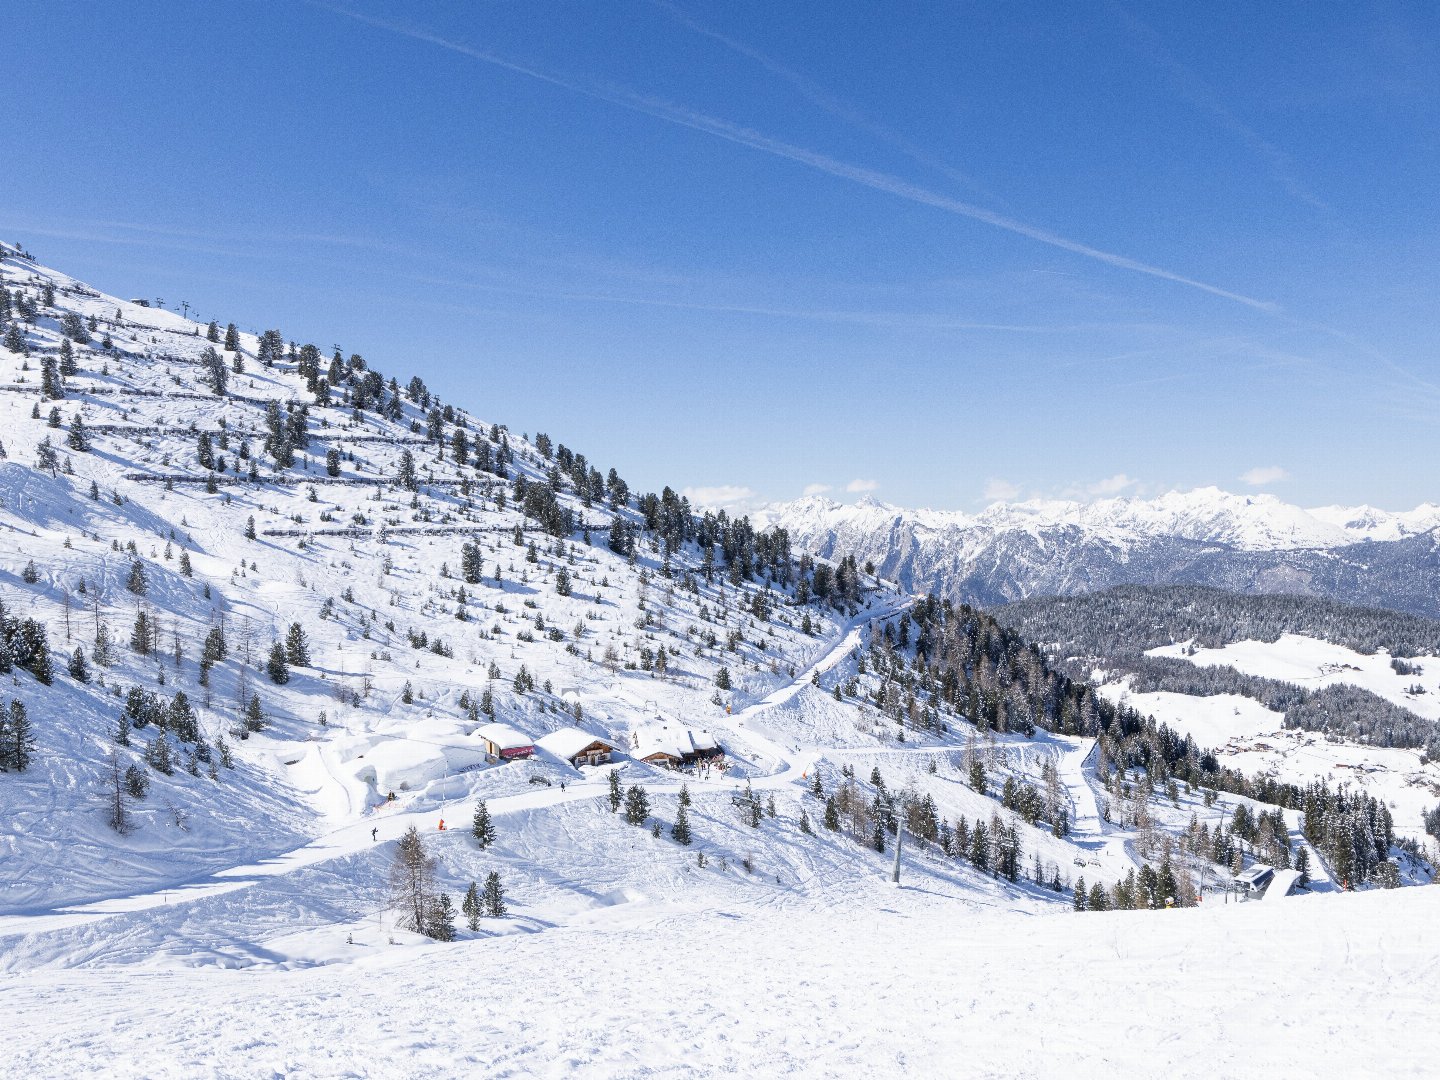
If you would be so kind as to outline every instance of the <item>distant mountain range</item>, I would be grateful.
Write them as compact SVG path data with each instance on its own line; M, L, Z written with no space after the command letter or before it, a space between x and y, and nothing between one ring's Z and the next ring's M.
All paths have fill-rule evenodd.
M1126 584L1197 584L1250 593L1298 593L1440 617L1440 505L1430 502L1408 512L1389 512L1365 506L1303 509L1268 495L1245 496L1203 488L1152 499L1117 498L1084 503L1054 500L996 504L977 514L898 508L868 498L850 506L818 497L767 506L756 515L759 523L784 527L797 547L827 558L850 554L912 590L935 592L986 607L1039 595L1071 595Z

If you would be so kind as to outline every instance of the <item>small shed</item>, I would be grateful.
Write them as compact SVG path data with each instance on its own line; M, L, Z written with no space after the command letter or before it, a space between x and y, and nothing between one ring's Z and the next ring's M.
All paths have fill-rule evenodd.
M534 742L528 736L505 724L494 722L482 726L475 731L475 736L481 741L489 755L500 760L511 760L533 757L535 750Z
M537 746L558 758L565 760L575 767L583 765L598 765L608 763L616 747L611 743L577 727L568 726L546 735L537 741Z

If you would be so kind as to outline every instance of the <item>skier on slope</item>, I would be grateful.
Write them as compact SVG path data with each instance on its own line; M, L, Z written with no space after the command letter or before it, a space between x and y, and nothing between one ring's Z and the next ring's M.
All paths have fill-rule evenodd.
M378 827L372 827L372 842L375 842L378 838Z

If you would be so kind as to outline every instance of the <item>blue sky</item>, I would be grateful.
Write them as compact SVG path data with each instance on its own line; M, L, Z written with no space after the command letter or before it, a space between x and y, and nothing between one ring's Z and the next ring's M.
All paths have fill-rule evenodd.
M115 293L187 300L201 315L361 353L387 373L420 375L446 398L523 432L545 431L647 490L668 483L741 504L826 489L832 496L971 510L998 496L1144 494L1211 483L1307 504L1368 502L1396 509L1439 498L1437 318L1440 314L1440 15L1432 4L997 4L670 2L73 4L19 2L4 17L11 61L0 94L7 122L0 228L48 262Z

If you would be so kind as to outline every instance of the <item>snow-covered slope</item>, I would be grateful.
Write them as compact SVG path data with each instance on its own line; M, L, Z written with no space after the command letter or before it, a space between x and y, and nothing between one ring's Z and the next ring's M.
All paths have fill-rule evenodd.
M989 623L920 601L850 563L792 559L787 535L695 511L670 491L643 497L548 436L525 437L432 396L418 377L379 375L372 364L239 333L231 343L176 314L113 298L3 248L0 275L9 303L0 351L0 583L7 676L0 776L0 993L35 1010L78 987L156 977L189 1002L242 993L225 968L322 978L313 991L376 986L433 997L439 963L458 987L483 963L491 1028L464 997L449 1037L368 1039L373 1059L350 1057L348 1019L321 1032L322 1056L305 1057L287 1031L278 1047L229 1041L259 1014L227 1007L205 1041L232 1059L208 1064L199 1042L171 1042L132 1066L94 1033L35 1026L31 1042L6 1046L35 1073L73 1074L75 1055L104 1056L118 1074L413 1072L540 1069L539 1058L488 1056L475 1032L509 1030L542 989L556 1033L591 994L600 950L615 947L653 981L705 968L712 947L726 952L717 974L738 990L761 960L737 945L738 924L769 957L888 918L918 936L887 938L891 949L988 913L1063 915L1083 877L1106 891L1163 861L1181 903L1226 878L1192 823L1224 831L1235 812L1269 813L1237 776L1226 791L1142 783L1143 730L1111 730L1112 765L1097 777L1096 704ZM405 830L414 826L435 859L433 894L454 903L492 872L503 881L510 914L465 930L452 954L398 924L387 879ZM665 1023L667 1046L689 1019L635 1008L623 1042L554 1039L553 1071L638 1072L647 1022ZM723 756L676 768L643 759L649 724L718 743ZM507 760L482 738L495 720L543 747L531 758ZM611 762L579 766L542 748L591 737L614 748ZM904 889L890 888L886 813L905 815ZM1307 851L1294 805L1267 818L1275 845ZM16 769L12 700L25 708L35 747ZM631 825L610 803L612 784L648 799ZM483 798L497 836L482 848L467 826ZM920 655L920 637L953 650L944 667ZM613 1033L619 1015L600 1010L585 1030ZM1337 891L1317 855L1311 891ZM975 823L970 846L946 841L962 821ZM1172 766L1192 769L1200 755L1188 746ZM1429 871L1411 859L1404 881L1424 881Z
M1148 499L1114 498L1085 503L1053 500L994 504L978 514L902 509L867 498L847 506L818 496L763 508L755 520L785 528L798 547L826 557L852 554L909 587L986 605L1038 595L1084 592L1120 584L1176 583L1207 584L1253 592L1298 592L1440 615L1440 574L1435 561L1440 508L1430 503L1405 513L1387 513L1370 508L1305 510L1268 495L1246 496L1205 488Z
M1440 721L1440 657L1421 655L1402 660L1403 675L1386 652L1367 654L1307 635L1286 634L1273 641L1240 640L1218 648L1191 649L1186 642L1151 649L1148 655L1176 657L1203 667L1229 666L1246 675L1279 680L1310 688L1342 684L1360 687L1423 717Z
M114 1077L268 1076L813 1077L1105 1077L1162 1072L1170 1077L1425 1076L1440 1052L1440 1027L1433 1022L1434 894L1422 889L1354 897L1292 897L1280 903L1207 904L1200 910L1037 918L988 910L943 918L916 890L901 888L869 908L811 915L801 928L790 911L603 908L587 920L550 931L412 950L388 947L372 929L324 946L352 960L260 979L253 972L187 968L171 960L145 971L59 971L0 977L8 1021L6 1056L16 1074L38 1079L92 1074L97 1060Z

